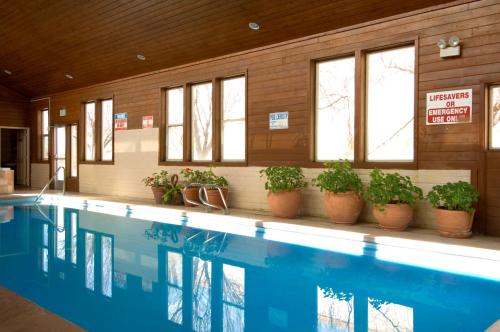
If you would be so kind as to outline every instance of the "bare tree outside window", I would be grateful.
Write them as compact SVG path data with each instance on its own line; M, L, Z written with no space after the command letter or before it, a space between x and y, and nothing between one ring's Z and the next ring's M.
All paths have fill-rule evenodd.
M167 267L168 272L167 277L167 283L168 303L167 314L168 320L178 324L182 324L183 320L182 319L183 297L182 299L183 292L182 287L182 254L173 252L168 252L167 257Z
M367 100L366 104L367 110L367 159L373 161L412 161L414 157L414 73L415 53L414 46L369 53L367 57Z
M192 159L195 161L208 161L212 160L212 83L195 84L191 87L192 117Z
M245 77L237 77L223 80L222 83L222 159L228 161L238 161L245 160L246 153L245 148L246 131L245 128Z
M500 86L492 86L489 91L490 101L490 144L490 148L500 148Z
M90 161L94 161L96 157L95 140L95 102L90 102L85 104L85 160Z
M166 155L168 160L183 160L183 137L184 129L183 131L184 103L184 96L183 87L169 89L167 91L167 133L166 137L167 141L166 147L167 147Z
M355 95L355 61L354 57L345 58L319 62L316 66L316 160L320 161L346 159L354 160L354 121L355 103L354 99Z
M109 99L110 100L103 100L101 104L102 108L101 113L101 141L102 157L101 157L103 161L111 161L113 158L113 100Z
M245 272L244 268L234 266L226 264L223 264L223 332L243 332L245 329L244 315L245 301Z

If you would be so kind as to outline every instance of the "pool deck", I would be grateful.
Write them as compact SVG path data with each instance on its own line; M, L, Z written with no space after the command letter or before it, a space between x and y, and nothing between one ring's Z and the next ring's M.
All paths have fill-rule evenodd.
M342 225L336 224L324 218L305 216L294 219L287 219L272 217L269 212L252 210L230 209L230 215L223 215L221 211L215 210L207 214L221 216L216 220L219 224L227 220L232 225L237 224L245 226L322 236L372 243L382 245L389 245L413 249L433 251L442 253L488 259L500 261L500 237L494 237L474 234L471 238L463 239L446 238L439 235L436 230L410 227L404 232L393 232L380 229L375 223L358 223L354 225ZM128 197L85 194L66 193L67 197L84 200L90 202L95 201L101 204L109 202L136 210L152 208L158 213L164 211L172 214L202 217L206 212L205 208L197 207L171 206L154 204L153 199L141 199ZM18 190L12 195L0 195L0 199L10 199L23 196L37 194L37 191L29 190ZM57 191L48 191L47 196L57 199L61 194Z

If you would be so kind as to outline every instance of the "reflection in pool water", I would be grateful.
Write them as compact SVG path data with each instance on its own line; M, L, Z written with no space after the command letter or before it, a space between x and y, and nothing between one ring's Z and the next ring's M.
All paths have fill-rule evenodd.
M256 233L252 236L241 236L104 214L82 210L48 206L41 207L43 214L31 206L15 206L12 222L0 224L0 284L91 331L322 331L481 331L500 318L500 285L498 281L398 264L377 257L377 247L356 245L356 252L334 249L343 245L346 240L328 246L331 251L270 241L265 237L286 237L287 233ZM399 250L385 246L382 251Z

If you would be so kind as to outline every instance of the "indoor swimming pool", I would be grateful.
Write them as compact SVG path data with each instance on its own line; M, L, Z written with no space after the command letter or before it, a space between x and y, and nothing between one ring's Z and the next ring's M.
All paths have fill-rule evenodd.
M483 331L500 318L500 261L440 254L385 245L376 245L353 239L338 239L316 235L304 236L281 230L271 230L235 224L220 225L219 215L211 214L200 220L193 220L180 214L162 215L155 211L136 211L117 206L74 203L73 204L0 206L0 284L56 314L90 331L336 331Z

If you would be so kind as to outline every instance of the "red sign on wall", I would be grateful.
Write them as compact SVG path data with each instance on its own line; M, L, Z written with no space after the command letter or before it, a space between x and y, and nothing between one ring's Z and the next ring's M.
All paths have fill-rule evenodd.
M142 119L142 127L143 129L148 128L153 128L154 118L153 116L143 116Z
M472 89L464 89L462 90L446 91L427 93L427 101L426 124L430 125L457 124L464 123L468 123L472 122Z

